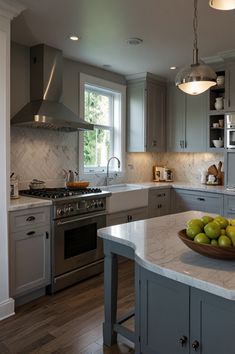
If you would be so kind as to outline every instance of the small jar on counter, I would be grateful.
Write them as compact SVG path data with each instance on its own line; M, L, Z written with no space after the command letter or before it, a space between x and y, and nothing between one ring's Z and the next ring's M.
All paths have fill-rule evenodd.
M10 197L11 199L15 199L19 198L19 194L18 181L17 177L13 175L11 175L10 182Z

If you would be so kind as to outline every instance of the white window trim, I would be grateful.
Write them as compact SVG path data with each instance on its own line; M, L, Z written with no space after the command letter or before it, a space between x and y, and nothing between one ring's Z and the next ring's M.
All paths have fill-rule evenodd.
M84 92L85 84L93 85L101 88L102 89L107 89L112 91L117 92L121 95L121 113L120 128L121 136L119 150L121 151L120 156L116 156L121 160L121 166L118 172L115 168L114 172L121 176L125 173L125 165L126 131L126 86L109 81L82 73L80 73L80 117L84 120ZM106 167L104 171L97 171L85 172L84 169L83 144L83 134L79 133L79 168L80 178L84 178L82 177L95 174L98 175L102 175L106 174Z

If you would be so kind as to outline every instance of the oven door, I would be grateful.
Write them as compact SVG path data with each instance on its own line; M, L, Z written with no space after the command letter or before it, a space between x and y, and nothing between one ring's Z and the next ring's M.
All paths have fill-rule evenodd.
M103 258L103 247L102 240L97 235L97 229L101 228L106 226L106 213L94 213L91 215L72 217L54 221L53 244L54 275L57 276L84 266Z
M231 129L227 129L227 148L235 148L235 128Z

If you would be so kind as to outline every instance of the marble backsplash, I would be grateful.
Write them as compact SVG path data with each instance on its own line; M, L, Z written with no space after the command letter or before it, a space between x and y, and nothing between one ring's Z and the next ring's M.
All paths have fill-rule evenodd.
M40 179L46 181L48 187L57 186L61 186L64 184L63 173L63 169L70 170L78 170L78 133L65 133L39 129L17 128L15 127L11 129L11 171L15 173L19 179L21 189L27 187L30 181L34 178ZM125 164L125 173L120 176L114 176L113 184L122 182L134 183L147 182L152 180L152 166L156 165L172 169L175 181L182 182L200 183L200 175L202 170L206 170L212 163L217 165L220 160L223 162L223 154L201 153L127 153ZM90 181L92 185L104 185L104 175L93 174L85 178Z
M46 181L48 187L63 185L63 169L70 170L77 170L77 159L78 133L66 133L40 129L20 128L13 127L11 130L11 172L15 172L19 180L19 186L21 189L27 187L30 181L34 178Z
M168 167L173 171L174 181L179 182L185 182L200 183L201 172L208 169L209 165L215 164L217 167L219 162L220 161L224 162L224 157L222 153L174 153L131 153L127 154L127 159L126 163L127 167L127 182L141 182L148 181L152 180L152 166L156 165L160 167Z

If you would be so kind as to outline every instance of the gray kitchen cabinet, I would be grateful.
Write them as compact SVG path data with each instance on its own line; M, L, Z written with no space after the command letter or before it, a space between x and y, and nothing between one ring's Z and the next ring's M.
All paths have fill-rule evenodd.
M131 80L128 80L127 97L127 152L156 152L165 151L165 110L166 90L165 83L158 80L154 75L148 73L143 77Z
M207 192L203 192L181 189L175 188L172 194L171 209L172 213L176 213L185 211L192 210L204 211L210 213L214 213L223 215L223 195L221 194Z
M167 354L172 353L177 354L184 353L191 354L196 352L202 354L234 354L235 308L234 302L194 288L189 286L153 273L141 267L140 272L140 299L139 304L141 321L140 336L140 346L142 354Z
M226 151L224 156L225 158L224 165L225 163L225 184L226 186L231 188L235 187L235 152L233 148L232 151Z
M109 226L126 223L128 222L140 220L145 219L147 219L148 215L148 208L143 207L141 208L133 209L115 213L109 214L107 216L107 226Z
M235 62L233 61L226 63L225 78L225 107L225 111L230 112L232 111L233 113L235 110Z
M50 207L42 207L38 208L10 212L10 237L9 241L10 245L10 289L11 295L15 298L31 293L50 284L51 276L50 277L51 271L50 252L51 248L50 231Z
M141 353L146 354L172 354L189 353L189 347L187 342L189 337L189 287L186 285L178 283L141 268L141 273L140 278L141 282L140 291L140 316L141 320L140 337L140 341ZM187 338L185 344L181 345L180 340L183 340L183 337Z
M224 196L224 216L230 218L235 219L235 196L225 195Z
M186 95L172 84L169 84L167 88L167 150L177 152L202 152L207 150L207 112L208 92L197 96Z
M148 197L149 201L148 208L148 216L149 218L154 217L165 215L170 213L170 203L171 189L169 188L164 188L160 189L150 189L149 192Z

